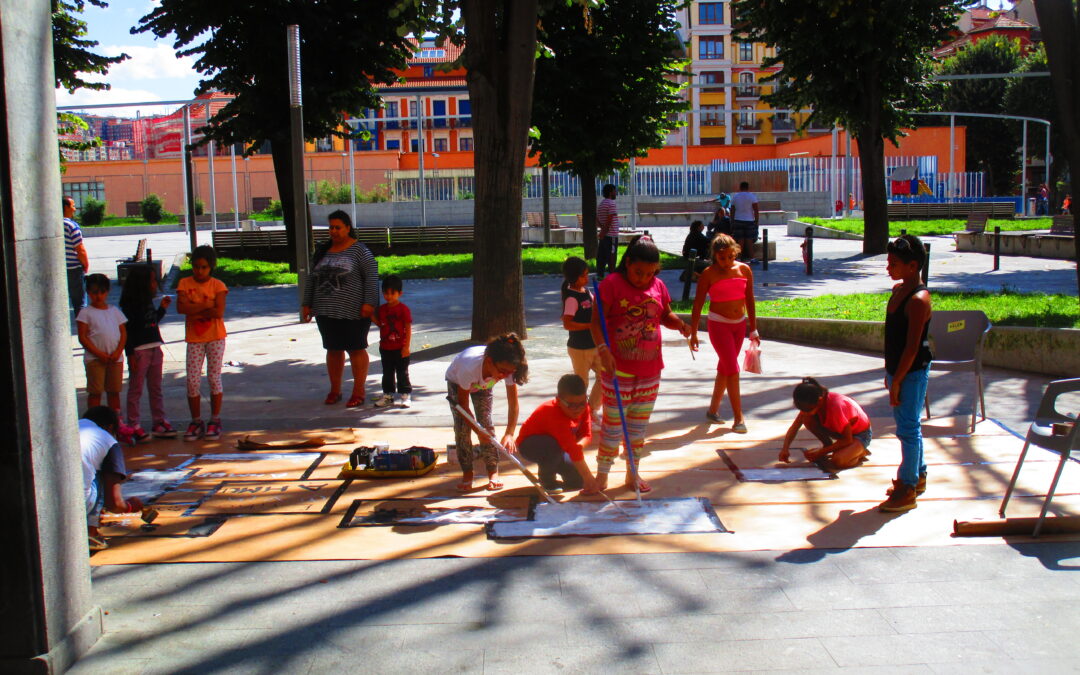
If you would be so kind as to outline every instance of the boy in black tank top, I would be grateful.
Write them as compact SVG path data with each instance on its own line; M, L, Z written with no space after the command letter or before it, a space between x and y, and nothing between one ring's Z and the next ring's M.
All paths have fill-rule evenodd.
M896 426L896 435L901 442L902 460L891 489L887 491L888 499L878 507L882 512L901 512L917 508L916 497L926 489L926 471L921 430L921 410L926 392L931 358L927 337L931 306L930 294L921 281L920 274L925 261L925 250L921 241L913 235L905 235L887 244L887 270L891 278L900 282L894 286L887 308L885 324L885 354L886 370L885 385L888 390Z

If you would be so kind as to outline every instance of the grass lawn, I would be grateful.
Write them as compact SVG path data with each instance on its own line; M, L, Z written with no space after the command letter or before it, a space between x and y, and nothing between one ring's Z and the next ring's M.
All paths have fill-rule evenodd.
M92 227L142 226L151 225L140 217L106 216L101 224L93 226L85 225L80 225L85 228ZM179 218L175 215L171 215L162 219L157 225L179 224Z
M914 220L889 222L890 237L899 237L901 228L916 236L935 235L945 235L964 230L966 226L966 219L942 219L938 220ZM1027 219L990 219L985 230L992 233L995 226L1001 227L1002 231L1017 230L1050 230L1052 218L1047 217ZM800 219L801 221L862 236L864 228L863 219L833 219L809 217Z
M934 310L983 310L994 325L1066 328L1080 328L1080 314L1075 296L1060 294L1030 294L1010 292L985 292L971 293L934 291L931 296ZM825 295L812 298L791 298L757 302L756 307L758 316L769 317L819 318L883 321L889 293ZM675 311L691 312L692 302L674 302Z

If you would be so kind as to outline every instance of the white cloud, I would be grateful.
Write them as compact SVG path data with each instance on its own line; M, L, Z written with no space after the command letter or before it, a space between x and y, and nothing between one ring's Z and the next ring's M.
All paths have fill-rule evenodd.
M198 74L194 69L195 59L191 57L178 58L172 47L166 44L156 44L152 46L128 45L111 45L102 47L100 52L108 56L115 56L125 52L129 59L110 68L108 76L109 81L123 80L128 81L172 79L198 79Z
M152 101L159 101L164 99L158 94L148 90L118 88L114 86L110 91L98 91L82 89L70 94L64 89L56 89L56 107L117 103ZM105 116L112 116L135 117L137 111L144 117L172 113L178 106L149 105L151 106L117 107L90 109L86 111ZM177 99L186 97L178 96Z

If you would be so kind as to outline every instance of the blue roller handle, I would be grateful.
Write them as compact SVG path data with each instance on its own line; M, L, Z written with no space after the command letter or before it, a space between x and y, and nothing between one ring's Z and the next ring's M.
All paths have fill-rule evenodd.
M615 395L619 413L625 446L632 473L637 500L641 502L640 485L634 452L632 446L622 402L617 372L612 371L612 376ZM594 306L598 313L601 329L605 344L610 352L613 353L608 333L599 291L598 281L594 278L593 282L594 296Z

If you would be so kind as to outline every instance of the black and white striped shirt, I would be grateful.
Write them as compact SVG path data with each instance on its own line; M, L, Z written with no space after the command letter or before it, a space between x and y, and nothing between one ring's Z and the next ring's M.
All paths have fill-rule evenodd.
M378 264L370 250L363 243L357 242L341 252L327 251L314 266L305 289L303 304L312 308L312 313L317 316L342 319L359 319L362 305L367 304L377 307L379 303Z

